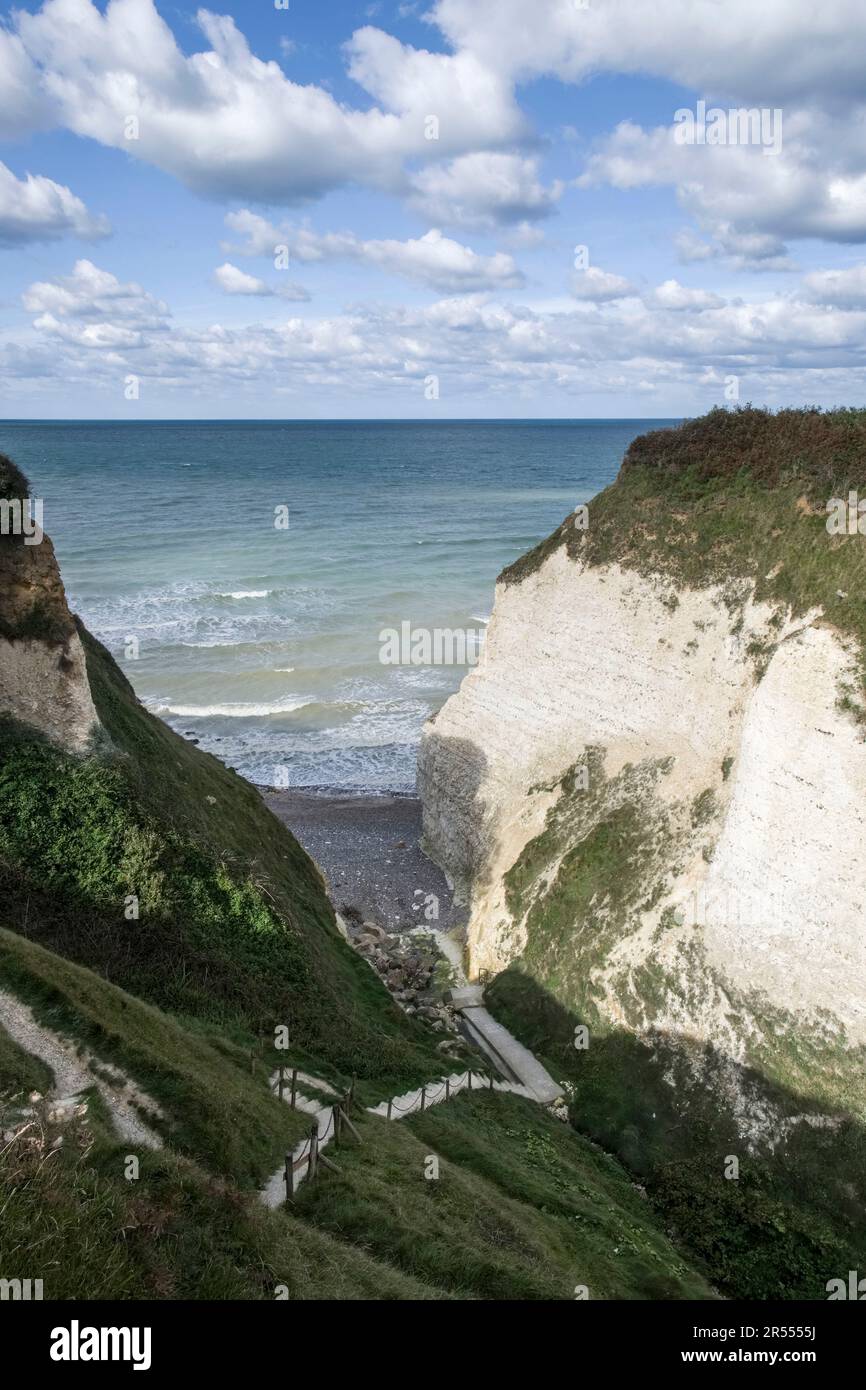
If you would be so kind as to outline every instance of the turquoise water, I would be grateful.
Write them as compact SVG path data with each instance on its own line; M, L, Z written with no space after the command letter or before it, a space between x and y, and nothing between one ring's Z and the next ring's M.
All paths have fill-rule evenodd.
M45 507L45 529L55 543L71 604L116 657L145 705L257 783L384 790L412 788L420 726L460 683L466 666L393 666L380 663L380 631L410 622L413 628L484 630L499 570L552 531L565 514L613 480L630 439L662 421L508 422L314 422L0 422L0 449L20 463ZM277 508L288 508L288 530L275 527Z

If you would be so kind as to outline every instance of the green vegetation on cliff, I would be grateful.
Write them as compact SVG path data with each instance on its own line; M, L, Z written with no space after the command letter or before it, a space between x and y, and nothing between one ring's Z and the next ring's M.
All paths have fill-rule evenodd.
M569 516L551 536L504 571L500 579L508 584L521 582L560 547L588 565L617 563L677 588L728 584L731 609L742 604L745 579L757 598L790 608L795 615L820 605L827 622L857 638L866 650L866 548L861 535L829 535L827 505L831 498L847 499L851 489L866 501L866 410L788 410L775 413L748 407L714 410L704 417L638 437L629 448L616 481L591 501L589 529L578 530Z

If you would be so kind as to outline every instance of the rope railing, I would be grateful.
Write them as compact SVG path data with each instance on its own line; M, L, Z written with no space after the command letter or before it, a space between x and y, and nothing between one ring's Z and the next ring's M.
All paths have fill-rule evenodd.
M295 1174L306 1165L305 1176L312 1179L317 1175L319 1164L339 1173L337 1165L319 1151L331 1137L337 1144L342 1140L344 1128L348 1128L359 1143L361 1139L349 1115L352 1104L358 1104L354 1096L355 1086L354 1080L342 1100L334 1102L328 1109L328 1115L323 1128L318 1128L325 1106L318 1110L308 1138L285 1156L286 1202L292 1201L296 1187ZM400 1104L394 1096L385 1101L387 1119L412 1113L424 1113L428 1105L437 1104L464 1089L494 1089L494 1073L473 1072L470 1068L465 1073L424 1084L411 1097L408 1104ZM279 1073L271 1087L283 1100L286 1087L285 1068L281 1066ZM297 1109L297 1068L291 1070L291 1106ZM481 1084L473 1087L473 1080ZM308 1104L307 1097L299 1097Z

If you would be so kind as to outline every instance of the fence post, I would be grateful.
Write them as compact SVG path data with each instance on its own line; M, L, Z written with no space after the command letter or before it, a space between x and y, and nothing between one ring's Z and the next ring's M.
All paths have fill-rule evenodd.
M291 1077L291 1092L290 1103L292 1108L296 1108L297 1084L297 1067L293 1067Z
M387 1119L390 1121L392 1117L392 1100L390 1097L387 1102Z
M489 1079L489 1089L493 1091L494 1085L494 1077L492 1071L491 1071Z
M308 1168L308 1178L313 1179L316 1174L318 1163L318 1126L315 1122L311 1127L310 1136L310 1146Z
M286 1201L287 1203L293 1200L294 1192L294 1177L293 1152L286 1152L285 1159L285 1171Z
M339 1101L332 1105L332 1112L334 1132L334 1141L336 1147L341 1138L341 1118L342 1114Z
M254 1075L255 1069L255 1049L251 1046L250 1053L250 1071L251 1075Z
M281 1102L284 1098L285 1069L284 1065L280 1064L279 1070L278 1093L278 1097Z
M471 1092L472 1088L472 1070L468 1068L468 1088Z
M420 1107L422 1114L425 1110L426 1104L426 1082L421 1089L421 1103Z
M445 1099L447 1102L450 1098L450 1078L446 1076L445 1081Z

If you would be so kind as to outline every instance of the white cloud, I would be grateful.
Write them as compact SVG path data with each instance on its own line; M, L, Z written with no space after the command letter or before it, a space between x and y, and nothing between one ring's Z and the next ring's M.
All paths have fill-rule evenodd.
M492 255L482 255L432 229L419 238L361 240L352 233L317 233L308 228L277 227L247 209L227 215L225 220L230 229L244 236L247 241L238 245L225 244L225 248L246 255L273 255L278 245L288 246L292 257L303 262L350 260L359 262L445 292L516 287L523 283L523 277L511 256L500 251Z
M727 93L749 102L756 93L762 93L761 105L820 99L830 106L862 93L862 56L866 42L866 12L859 0L828 0L818 12L811 0L748 0L667 0L659 6L627 0L605 0L582 8L571 0L484 0L436 0L430 16L454 45L481 54L494 69L514 79L549 73L570 81L580 81L602 70L662 77L710 95Z
M849 131L840 128L834 137L835 121L822 117L820 140L813 120L802 115L788 120L782 152L769 155L757 146L685 145L676 142L673 125L648 131L626 120L595 149L579 182L583 187L604 183L626 190L666 183L676 188L680 201L723 252L742 263L771 268L791 268L785 257L785 238L815 237L844 242L866 239L866 173L849 166L864 155L853 148Z
M669 279L655 289L648 298L651 303L659 308L677 311L692 309L717 308L723 306L724 300L719 296L706 290L685 287L674 279Z
M481 152L461 156L446 164L433 165L419 172L412 179L411 205L424 216L436 222L486 229L503 224L520 224L546 217L554 210L563 190L563 184L558 180L546 188L539 180L537 159L509 153Z
M310 296L303 287L293 282L274 286L268 284L263 280L247 273L229 262L225 262L214 271L213 277L217 285L227 294L266 297L277 297L297 301L308 301Z
M541 311L483 293L451 295L423 307L368 305L346 313L316 318L290 317L238 327L214 324L202 329L173 323L166 307L139 285L126 284L87 261L79 261L71 276L35 283L25 294L25 304L35 317L35 342L10 343L0 354L2 369L34 390L48 379L116 391L131 370L145 383L194 395L297 392L300 405L308 391L338 409L349 399L376 399L383 391L402 392L411 400L430 371L440 376L444 401L460 393L489 403L491 413L519 398L579 397L589 391L644 394L675 389L701 405L719 399L725 376L735 372L752 399L766 399L781 389L789 399L795 380L808 398L816 398L810 382L836 392L835 399L861 395L866 373L862 360L866 310L813 302L816 285L811 277L794 293L746 300L694 299L684 287L665 283L641 296L596 298L591 314L584 304ZM830 293L853 295L854 281Z
M600 303L611 302L635 295L636 291L628 281L619 275L607 272L598 267L590 266L586 270L575 273L571 278L570 285L573 296L580 300Z
M110 0L104 14L89 0L48 0L36 14L16 14L22 44L14 53L39 68L42 92L61 122L73 131L152 163L204 195L290 204L312 199L348 182L398 191L405 185L404 162L408 159L440 159L485 145L501 145L522 135L526 128L510 86L473 54L430 53L409 48L374 27L358 29L346 49L349 73L380 104L356 109L336 100L324 87L290 81L277 62L258 60L231 18L200 10L196 16L208 47L186 56L150 0ZM442 115L438 142L425 139L425 118L430 112ZM133 115L138 120L138 139L127 138L127 120Z
M19 37L5 28L0 28L0 139L19 138L25 134L51 124L52 116L50 101L40 87L39 76Z
M806 296L815 302L840 308L866 308L866 265L861 264L844 269L838 270L821 270L805 275L804 282Z
M70 234L90 241L110 234L110 226L105 216L92 216L83 203L69 188L43 176L27 173L21 180L4 164L0 162L0 245L13 246L29 242L54 240Z
M133 282L122 283L112 274L99 268L86 258L76 261L71 276L33 283L22 296L25 308L36 316L33 324L36 329L66 341L90 348L121 347L143 347L152 335L161 335L168 329L168 306Z

